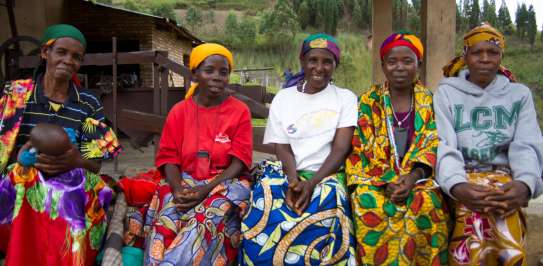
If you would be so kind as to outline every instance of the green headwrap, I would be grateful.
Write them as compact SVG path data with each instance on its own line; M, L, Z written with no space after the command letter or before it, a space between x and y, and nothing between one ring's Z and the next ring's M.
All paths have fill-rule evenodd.
M80 30L71 25L65 24L57 24L48 27L45 31L43 36L41 40L41 44L44 45L48 44L52 40L54 40L65 37L69 37L74 39L80 42L86 50L87 43L84 36Z

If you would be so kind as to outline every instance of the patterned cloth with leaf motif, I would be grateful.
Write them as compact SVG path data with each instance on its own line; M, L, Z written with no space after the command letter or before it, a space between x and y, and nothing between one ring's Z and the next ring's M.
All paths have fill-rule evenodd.
M357 265L354 233L346 189L338 177L341 173L324 178L315 188L311 200L306 209L301 215L296 214L285 202L285 195L288 188L288 180L282 170L281 162L264 161L257 166L256 176L257 180L252 192L251 206L242 223L242 250L239 256L240 265L345 265ZM314 173L305 171L299 171L300 178L308 179L312 177Z
M502 265L506 266L521 265L527 265L527 253L525 244L526 234L526 223L525 216L522 210L519 210L505 218L501 218L498 216L480 213L471 211L459 202L455 202L455 226L451 238L449 247L450 257L450 265ZM468 172L467 175L468 182L496 189L512 181L511 175L504 171L480 172Z
M112 191L99 176L79 168L56 176L45 179L40 172L33 167L23 167L18 164L13 164L8 167L9 174L0 181L0 227L9 226L9 235L0 235L0 241L8 243L7 248L6 266L17 265L57 265L61 266L76 265L94 265L94 261L102 242L107 225L106 212L112 197Z
M109 159L115 156L121 151L121 147L113 130L103 122L105 118L102 107L98 99L87 90L76 86L71 82L68 100L57 109L53 108L54 103L50 101L45 97L41 83L30 80L16 80L6 84L0 99L1 122L0 127L0 171L4 170L13 155L14 149L20 148L29 138L30 132L35 125L41 123L52 123L74 131L75 139L75 145L79 147L82 157L86 159L98 159L102 160Z
M400 167L396 166L396 155L388 132L393 132L386 120L392 121L393 114L388 86L385 82L385 85L374 86L360 98L358 123L353 140L353 151L346 161L347 184L351 190L351 195L359 255L364 265L447 265L448 224L449 216L441 193L432 176L418 181L404 204L393 204L385 194L385 188L388 183L396 182L401 175L409 174L416 163L427 165L433 169L435 165L438 140L433 111L431 92L418 83L414 88L414 126L415 132L409 148L402 161L398 160Z

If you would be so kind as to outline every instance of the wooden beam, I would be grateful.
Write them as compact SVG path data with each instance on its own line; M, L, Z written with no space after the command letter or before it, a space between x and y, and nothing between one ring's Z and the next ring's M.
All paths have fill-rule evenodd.
M138 64L152 63L155 61L156 53L155 51L140 51L136 52L128 52L118 53L117 60L117 65ZM94 53L92 54L86 54L82 63L82 66L94 65L95 66L103 66L112 65L112 61L114 56L113 53ZM24 56L19 58L19 64L20 68L34 68L39 62L39 56Z
M160 78L159 67L157 64L153 64L153 113L158 115L159 113L160 115Z
M190 79L191 75L191 73L188 68L182 65L177 63L166 57L158 53L154 62L161 66L170 70L171 71L184 77Z
M383 83L385 80L384 74L382 73L381 66L381 60L379 52L381 44L392 32L392 0L381 0L377 1L373 1L372 16L372 60L373 64L372 73L372 80L374 84Z
M168 111L168 97L169 85L168 83L169 73L168 69L161 67L159 67L160 75L160 114L163 115L167 115Z
M455 51L455 46L456 14L454 11L456 7L456 0L422 0L422 37L425 50L425 54L421 71L421 77L426 86L435 91L439 82L443 77L442 72L442 68L447 62L453 58Z
M147 113L134 110L126 109L122 109L119 114L118 120L119 124L119 128L124 129L129 129L143 131L151 133L160 135L162 133L162 129L165 122L166 118L165 116Z

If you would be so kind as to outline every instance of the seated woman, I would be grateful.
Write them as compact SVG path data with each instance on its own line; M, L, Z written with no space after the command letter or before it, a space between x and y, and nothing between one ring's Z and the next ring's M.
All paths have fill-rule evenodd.
M418 81L418 67L423 57L423 47L421 41L415 36L404 32L391 34L381 45L380 53L383 71L387 80L385 84L373 86L360 97L358 123L353 139L353 150L346 163L347 183L352 192L351 196L359 255L363 264L382 265L447 265L448 216L441 193L433 179L438 141L432 106L432 93Z
M340 51L334 38L324 34L314 34L304 40L300 55L300 60L304 74L303 79L294 86L281 90L275 97L271 105L270 114L264 138L264 143L274 143L278 162L263 161L258 167L256 184L253 188L251 206L242 223L243 239L239 260L242 265L275 265L292 264L331 265L342 264L355 265L354 239L352 223L350 219L350 208L344 183L344 174L339 170L350 150L350 143L356 121L356 96L349 90L340 88L331 83L332 76L340 60Z
M434 104L437 126L440 142L438 150L437 179L442 189L454 199L455 225L449 247L451 265L494 265L498 262L502 265L526 265L526 235L525 218L520 208L527 206L529 199L539 196L543 190L543 182L541 178L543 162L543 139L539 126L530 89L516 82L511 73L501 65L505 44L504 36L490 25L485 24L473 29L464 36L464 53L444 68L446 78L442 80L434 97Z
M83 59L86 46L85 38L79 30L69 25L61 24L48 27L42 39L41 62L33 79L13 81L5 88L0 102L1 118L4 124L0 131L0 171L7 170L7 174L0 182L0 248L7 253L6 265L93 265L107 225L105 213L111 198L111 191L98 175L101 160L112 157L120 150L114 132L101 121L105 120L99 100L88 90L81 88L75 77ZM16 154L23 153L32 145L43 149L29 165L13 164L6 169L7 164L15 162ZM70 131L75 144L70 144L62 135L56 134L59 147L51 147L55 139L48 140L47 134L58 131L40 123L53 124Z
M252 162L252 130L250 112L245 104L226 93L230 73L233 68L233 58L231 52L221 45L208 43L195 47L190 56L190 68L196 82L189 90L185 100L175 105L169 113L163 129L156 161L156 166L166 181L158 189L149 206L146 220L141 222L151 231L146 240L144 265L231 265L237 256L240 237L241 219L250 196L250 177L246 173Z

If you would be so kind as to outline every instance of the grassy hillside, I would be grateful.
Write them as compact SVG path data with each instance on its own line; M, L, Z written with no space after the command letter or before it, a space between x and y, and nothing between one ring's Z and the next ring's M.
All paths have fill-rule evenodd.
M349 88L356 92L360 92L366 89L370 85L371 75L371 56L364 44L365 37L358 34L346 33L340 33L337 37L339 43L342 50L341 61L335 73L334 78L336 84L341 87ZM285 69L291 68L294 73L300 69L299 58L298 60L299 47L304 38L308 36L308 33L298 33L294 39L290 40L292 49L287 51L263 50L239 49L234 51L235 53L236 65L240 67L254 68L263 67L274 67L277 75L281 76Z

